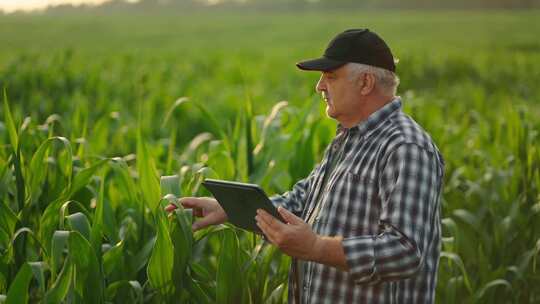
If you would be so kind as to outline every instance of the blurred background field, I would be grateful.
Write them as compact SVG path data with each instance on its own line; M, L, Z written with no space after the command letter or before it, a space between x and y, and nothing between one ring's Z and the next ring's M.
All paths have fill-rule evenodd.
M68 269L60 275L60 268L86 269L68 248L55 255L53 232L59 230L84 232L74 219L83 215L92 232L87 238L96 255L99 301L116 302L127 295L140 302L253 302L284 302L288 261L256 237L227 226L217 232L197 236L190 255L155 248L167 247L166 234L177 247L192 241L174 238L188 214L179 213L177 221L165 218L157 203L160 195L158 176L178 175L171 180L177 195L208 195L197 186L203 176L259 183L270 194L286 191L295 181L307 175L320 158L334 131L335 123L324 116L324 105L314 89L319 74L297 71L294 62L321 55L330 38L343 29L367 27L382 35L400 60L397 70L405 110L429 131L445 157L447 166L442 208L444 239L437 294L437 303L540 303L540 267L537 262L540 250L540 42L540 10L493 10L470 9L436 10L305 7L274 8L260 7L128 7L111 5L103 8L58 9L40 13L0 14L0 87L6 90L5 104L0 110L0 196L3 214L0 223L0 294L9 294L26 265L32 266L36 280L29 276L30 302L66 298L66 302L91 301L91 296ZM151 262L153 253L184 277L176 278ZM37 154L38 147L55 135L65 137L45 145L46 154ZM240 291L230 287L225 269L239 282ZM71 233L69 239L75 248L79 234ZM238 268L247 269L245 278L237 278ZM158 289L158 281L177 286ZM67 201L78 201L59 209Z

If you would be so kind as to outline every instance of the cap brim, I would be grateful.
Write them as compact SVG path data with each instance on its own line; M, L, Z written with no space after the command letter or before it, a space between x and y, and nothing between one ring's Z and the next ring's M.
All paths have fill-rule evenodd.
M297 67L302 70L313 71L330 71L336 69L345 64L347 62L339 61L323 57L316 59L303 61L296 64Z

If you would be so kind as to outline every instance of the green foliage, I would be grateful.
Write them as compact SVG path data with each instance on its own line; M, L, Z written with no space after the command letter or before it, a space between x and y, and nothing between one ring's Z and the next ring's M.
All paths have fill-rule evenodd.
M24 304L28 302L28 288L30 284L30 281L32 277L32 271L30 266L25 262L17 274L17 275L13 281L7 294L6 301L7 304L15 303L19 303Z
M240 284L231 284L231 282L238 282L237 278L238 276L238 270L241 269L240 257L241 253L239 246L239 241L234 231L228 230L222 231L222 240L218 260L216 284L216 299L218 303L229 303L242 302L242 291L244 290Z
M535 303L539 301L540 213L540 75L538 71L540 45L537 38L538 12L335 12L299 14L273 13L258 14L208 13L192 16L175 12L159 12L158 16L131 14L17 15L0 17L0 43L0 84L4 89L0 128L0 301L19 303L286 303L289 259L259 237L225 224L192 233L193 213L177 204L178 197L210 195L199 184L205 176L258 183L269 193L282 193L312 170L335 131L335 123L325 116L324 105L314 91L317 73L297 73L292 64L299 59L319 56L331 35L345 28L365 26L375 29L389 41L397 57L404 108L430 133L446 158L446 172L442 211L443 251L440 262L437 292L437 303ZM179 208L167 215L162 208L171 202Z
M157 210L156 213L157 239L148 264L148 278L150 283L158 292L163 298L162 302L168 302L172 298L173 292L172 288L173 284L172 279L173 275L174 251L173 244L167 228L167 224L162 210Z

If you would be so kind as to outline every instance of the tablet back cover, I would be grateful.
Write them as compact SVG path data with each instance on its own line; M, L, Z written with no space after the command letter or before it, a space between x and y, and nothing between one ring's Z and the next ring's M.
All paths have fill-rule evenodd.
M257 209L263 209L273 216L281 220L281 217L275 207L271 202L262 189L256 185L207 179L201 184L211 192L220 204L226 213L230 222L236 226L247 230L261 234L262 232L256 224L255 218Z

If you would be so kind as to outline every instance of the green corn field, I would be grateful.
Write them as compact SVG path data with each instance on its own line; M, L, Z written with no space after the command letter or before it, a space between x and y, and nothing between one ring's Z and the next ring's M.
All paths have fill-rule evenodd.
M170 215L163 208L181 196L210 196L200 185L204 177L258 183L268 194L283 193L314 168L334 134L336 123L325 116L324 105L314 88L319 74L297 71L294 62L319 56L332 35L346 28L369 27L382 35L400 60L397 66L404 109L429 131L447 161L442 204L443 244L437 283L436 303L540 303L540 20L540 11L381 11L279 12L192 11L111 12L84 10L75 14L60 13L0 15L0 215L0 303L287 303L289 258L260 237L225 224L192 233L192 213L180 207Z

